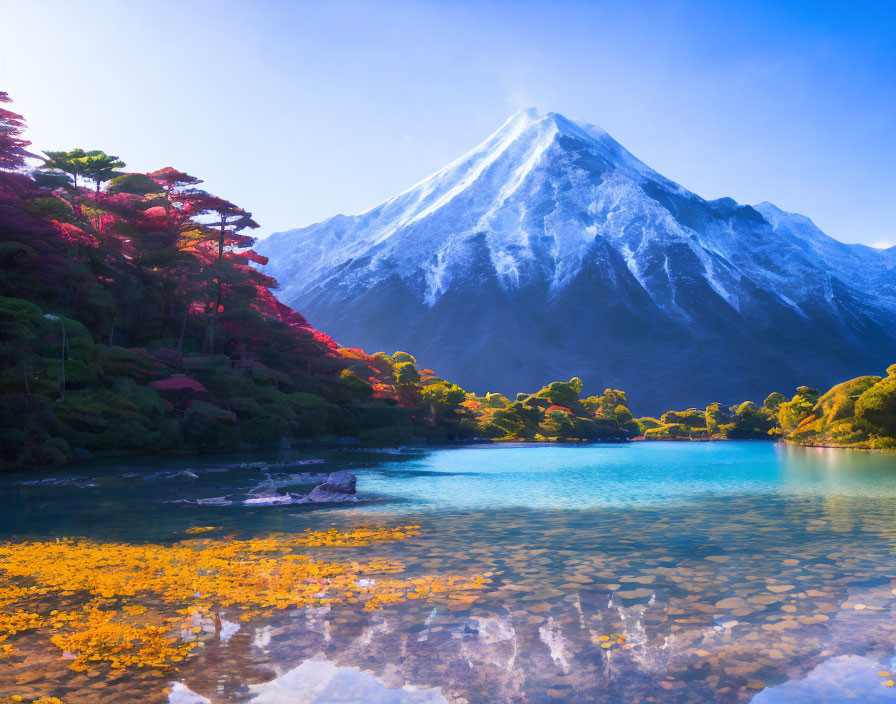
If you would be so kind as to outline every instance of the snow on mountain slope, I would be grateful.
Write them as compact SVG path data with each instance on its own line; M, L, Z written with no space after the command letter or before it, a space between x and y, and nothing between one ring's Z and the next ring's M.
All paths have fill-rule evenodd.
M448 284L443 275L452 243L475 232L488 231L491 258L503 271L506 284L513 286L522 271L547 254L557 270L570 270L596 232L596 226L582 228L579 212L569 221L566 211L579 211L592 221L604 210L625 205L630 180L647 175L673 188L678 188L642 164L605 133L587 131L559 115L539 116L531 110L516 114L480 146L413 187L386 202L351 219L341 215L306 229L281 251L279 247L270 271L283 277L283 299L305 288L306 281L293 288L288 271L299 265L315 279L373 250L377 253L371 264L373 268L387 260L407 277L417 274L421 261L431 284L427 294L432 302L439 296L439 286ZM551 214L557 228L550 252L544 248L545 216L528 208L536 198L552 197L553 181L545 178L544 169L557 159L572 159L563 153L562 141L587 143L592 161L600 160L601 171L625 171L612 176L597 199L595 189L589 187L587 170L569 175L582 184L568 183L562 207ZM260 244L267 250L283 238L279 234ZM445 228L451 228L450 236L442 236Z
M870 373L896 357L896 263L889 253L839 242L821 232L809 219L763 203L750 208L726 198L708 202L650 169L599 128L571 121L561 115L527 110L514 115L481 145L394 198L355 216L340 215L309 227L272 235L257 248L271 260L267 271L281 282L280 297L344 344L374 349L407 349L444 376L479 391L531 389L552 378L577 374L590 383L621 386L646 405L727 399L722 392L755 395L801 383L826 383L849 373ZM691 378L670 383L658 375L663 363L679 364ZM725 358L743 369L714 370L708 361Z

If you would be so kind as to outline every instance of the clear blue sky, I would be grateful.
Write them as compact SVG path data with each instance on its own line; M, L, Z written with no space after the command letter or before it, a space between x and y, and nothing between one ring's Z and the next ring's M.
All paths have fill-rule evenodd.
M208 188L254 212L265 233L365 209L403 190L478 143L520 107L534 106L601 125L647 164L707 198L730 196L745 204L765 200L812 217L827 233L849 242L896 244L896 2L640 2L633 0L614 2L264 2L0 0L0 89L9 92L30 122L30 137L38 148L100 148L122 156L135 171L172 165L204 178Z

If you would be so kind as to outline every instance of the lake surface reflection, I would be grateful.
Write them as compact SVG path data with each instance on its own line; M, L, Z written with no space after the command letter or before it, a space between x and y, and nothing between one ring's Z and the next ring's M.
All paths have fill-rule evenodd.
M420 535L401 542L363 547L364 555L400 561L408 574L490 575L490 582L473 604L444 599L407 601L367 613L354 607L287 609L247 623L224 611L225 628L185 662L172 682L136 673L114 679L68 672L53 649L25 642L22 657L0 664L0 693L53 694L68 702L255 702L259 704L346 702L491 704L497 702L872 702L896 700L896 687L888 687L896 635L896 456L846 451L791 448L753 442L693 444L641 443L622 446L497 446L399 454L329 453L92 464L45 476L4 476L0 523L5 539L83 536L104 540L164 543L182 539L189 526L213 525L242 537L326 527L420 525ZM368 502L337 508L304 505L210 506L165 503L246 493L266 479L268 461L326 459L313 471L352 470ZM323 559L339 558L341 548L311 548L307 552Z

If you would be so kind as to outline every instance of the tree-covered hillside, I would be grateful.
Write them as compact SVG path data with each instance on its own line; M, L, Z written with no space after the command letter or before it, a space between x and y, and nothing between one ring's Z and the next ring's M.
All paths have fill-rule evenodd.
M780 438L789 444L887 450L896 449L896 365L890 365L885 377L863 376L838 384L824 394L809 386L799 386L791 400L776 392L769 395L760 407L749 401L726 409L719 403L710 404L705 410L668 411L658 419L647 417L635 419L645 439L668 440L756 439Z
M786 439L791 444L848 447L866 449L896 449L896 363L887 368L885 377L863 376L841 383L822 395L813 389L801 388L791 401L782 404L782 428L787 432Z
M41 168L27 172L22 118L6 109L0 111L0 342L0 451L6 466L53 465L85 453L231 449L347 435L360 438L385 426L398 437L413 420L392 397L373 398L371 384L358 377L333 340L309 326L302 316L278 302L269 291L274 282L249 265L260 260L244 232L256 226L248 212L199 188L199 179L169 167L145 174L125 173L122 160L99 151L48 152Z

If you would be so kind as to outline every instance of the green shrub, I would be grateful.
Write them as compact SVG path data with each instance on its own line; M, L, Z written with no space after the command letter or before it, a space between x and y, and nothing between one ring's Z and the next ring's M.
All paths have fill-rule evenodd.
M873 434L888 437L896 437L896 375L891 374L876 383L861 394L855 402L855 415L856 421L862 424Z
M652 417L643 417L638 419L637 420L639 425L645 430L654 429L662 427L663 423L657 419Z
M567 382L553 382L539 391L535 396L541 398L545 398L553 405L568 407L577 402L580 393L582 388L582 380L576 377L574 377Z
M184 415L184 430L185 440L197 449L203 451L235 450L240 448L242 441L236 415L204 401L193 401L187 409Z
M491 408L505 408L510 404L510 400L504 395L497 393L487 393L485 399L485 404ZM517 394L518 398L521 395L526 396L523 394Z
M782 394L778 392L774 392L767 396L763 403L763 407L769 410L775 411L782 403L786 401L786 397Z
M670 411L665 413L661 416L661 420L664 425L680 425L687 428L702 427L706 427L706 412L691 408L685 411Z
M417 361L415 357L405 352L400 351L396 351L391 357L392 364L396 366L399 364L410 364L416 367L417 365Z

